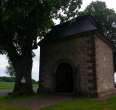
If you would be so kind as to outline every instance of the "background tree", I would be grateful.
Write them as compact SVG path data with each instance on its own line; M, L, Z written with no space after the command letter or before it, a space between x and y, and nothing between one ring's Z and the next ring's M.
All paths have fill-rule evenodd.
M16 75L16 73L11 61L8 61L8 65L9 64L6 68L6 73L12 77L15 77Z
M55 19L59 18L62 21L66 21L71 18L76 17L78 10L79 9L81 4L81 0L0 0L0 50L1 54L7 54L16 72L16 79L15 86L13 92L16 94L20 93L24 93L29 94L33 92L32 87L31 73L32 69L32 50L37 48L37 37L44 37L49 28L54 25L53 20L52 22L53 17ZM26 82L24 83L21 82L22 78L24 78Z
M79 13L79 15L90 15L94 16L98 25L99 31L105 35L108 40L110 40L114 47L116 48L116 14L114 10L112 9L107 8L106 4L104 3L106 2L97 1L95 2L91 2L90 5L87 6L85 10ZM116 72L116 49L114 49L114 68Z
M10 74L10 77L15 77L16 76L16 72L11 61L9 59L8 61L8 66L6 68L6 72L9 76ZM33 51L32 53L33 57L35 57L35 53ZM33 81L33 80L32 79L32 81Z

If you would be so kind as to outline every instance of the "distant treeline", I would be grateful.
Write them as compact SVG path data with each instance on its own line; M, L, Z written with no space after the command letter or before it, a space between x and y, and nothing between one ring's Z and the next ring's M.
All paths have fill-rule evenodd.
M2 76L4 77L0 77L0 82L15 82L15 77L10 77ZM36 82L33 78L32 81L33 83L37 83L37 80Z

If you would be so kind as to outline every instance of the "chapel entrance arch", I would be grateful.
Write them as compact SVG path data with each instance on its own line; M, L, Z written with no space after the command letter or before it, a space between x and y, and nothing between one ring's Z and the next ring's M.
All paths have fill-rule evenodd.
M66 63L61 63L57 66L56 73L56 92L67 93L72 93L73 92L73 88L75 87L73 87L74 85L73 70L72 66L70 64Z

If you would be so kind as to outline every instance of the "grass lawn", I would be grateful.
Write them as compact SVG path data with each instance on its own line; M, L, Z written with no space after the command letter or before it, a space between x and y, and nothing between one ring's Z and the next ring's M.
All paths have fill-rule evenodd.
M61 99L61 101L53 105L46 106L40 109L37 109L38 110L116 110L116 96L114 96L104 99L101 100L92 98L73 98L66 100L65 101ZM0 110L32 110L32 108L30 107L18 106L15 104L11 103L13 99L17 104L17 99L16 97L12 97L8 96L7 97L3 96L0 96ZM1 90L5 89L9 89L13 88L14 84L15 83L5 82L0 82L0 88ZM24 100L25 97L18 97L22 100ZM36 87L39 85L35 84L32 86ZM38 107L39 108L38 103L36 103ZM38 95L37 98L39 99ZM30 98L32 97L27 97Z
M89 98L74 98L67 100L59 102L57 104L46 106L40 109L39 108L39 107L38 105L38 109L33 109L35 110L116 110L116 96L112 96L112 97L105 99L101 100ZM0 97L0 110L34 110L30 107L18 106L16 104L10 103L13 101L11 100L15 100L16 101L16 103L18 98L6 97ZM26 97L21 97L19 98L23 100ZM30 98L32 97L28 97L26 98Z
M103 100L93 99L88 99L90 98L86 99L84 98L80 99L76 99L76 98L74 99L70 99L72 100L62 102L54 105L39 109L42 110L116 110L116 96L114 96Z
M14 86L14 82L0 82L0 90L7 89L12 89ZM34 88L38 87L38 84L33 84L33 87L36 87Z
M0 96L0 110L33 110L30 108L24 107L20 107L10 103L10 101L13 99L9 96L5 96L7 97L3 96L4 97ZM17 101L17 98L16 99Z
M30 108L19 107L13 106L15 105L10 105L6 103L4 104L0 104L0 110L33 110Z
M0 82L0 89L12 89L14 86L14 82Z

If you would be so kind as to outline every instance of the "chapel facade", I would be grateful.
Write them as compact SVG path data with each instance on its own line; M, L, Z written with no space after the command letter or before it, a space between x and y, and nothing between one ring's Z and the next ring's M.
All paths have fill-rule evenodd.
M56 26L52 28L52 29L48 34L45 39L44 39L39 43L40 47L40 63L39 90L40 92L55 93L63 93L72 94L78 96L90 96L101 97L112 94L115 92L114 82L113 57L113 51L112 47L110 43L98 30L95 20L92 16L80 16L73 20Z

